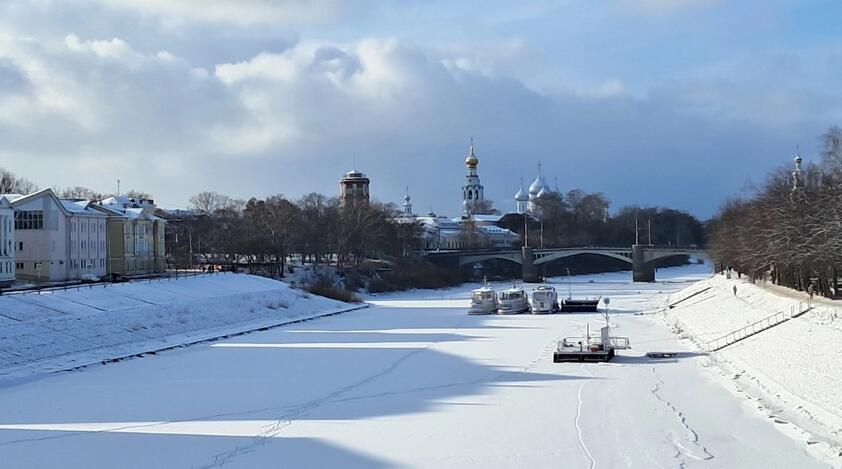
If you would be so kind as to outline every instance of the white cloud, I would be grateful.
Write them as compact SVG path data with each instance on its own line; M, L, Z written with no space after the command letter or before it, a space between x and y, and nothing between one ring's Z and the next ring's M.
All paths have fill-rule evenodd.
M763 76L780 75L780 67L709 60L709 69L665 63L647 82L629 76L628 63L642 62L636 76L647 75L647 54L658 54L660 41L646 42L644 54L615 35L595 44L569 38L566 54L523 36L508 36L437 40L436 30L421 38L382 38L364 28L325 39L330 33L308 31L303 41L252 41L247 23L267 28L308 18L329 19L346 8L339 2L266 2L246 0L244 11L233 12L233 2L209 2L204 10L191 1L104 2L92 9L107 19L117 17L131 26L126 36L110 27L102 35L57 22L39 32L0 35L0 164L45 186L82 184L106 191L117 177L153 194L165 205L182 205L192 193L211 188L240 198L282 192L293 197L312 190L333 194L337 178L356 156L359 167L373 177L373 194L382 199L398 198L408 184L419 207L454 213L458 208L458 187L462 179L464 143L470 135L476 136L487 194L505 207L519 176L532 177L536 160L543 160L549 173L559 174L562 187L577 186L621 194L625 201L659 202L656 190L685 194L688 206L726 194L718 168L730 160L732 148L748 148L767 159L769 148L834 113L839 101L830 95L821 106L802 84L835 77L834 67L783 84L773 79L756 86ZM654 185L642 171L676 173L698 161L704 162L690 176ZM188 22L203 22L199 28L164 32L161 39L149 40L163 22ZM705 6L705 2L645 2L650 10ZM189 36L190 46L179 49L188 34L209 31L214 41ZM812 71L821 59L818 53L800 66ZM733 75L746 77L748 67L759 75L736 83ZM737 163L751 169L753 160L746 156ZM198 67L195 47L205 52ZM577 62L571 59L570 49L582 53Z
M681 13L689 13L701 9L703 9L723 4L723 0L614 0L624 10L642 14L663 16Z
M170 0L90 0L100 3L105 7L131 10L141 14L156 17L170 25L198 22L223 23L244 25L259 24L295 24L327 22L335 19L341 14L345 2L338 0Z

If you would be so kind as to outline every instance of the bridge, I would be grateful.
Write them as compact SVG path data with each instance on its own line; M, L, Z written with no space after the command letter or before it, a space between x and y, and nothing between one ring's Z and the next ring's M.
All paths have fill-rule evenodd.
M446 258L455 259L457 266L472 265L493 259L504 260L522 265L522 277L524 281L533 282L539 280L536 267L559 259L587 254L604 256L629 263L633 274L633 282L653 282L655 278L655 267L658 261L675 256L687 255L708 257L706 251L696 248L646 245L634 245L629 247L582 247L560 248L540 248L524 247L518 250L460 251L430 252L427 256L433 258Z

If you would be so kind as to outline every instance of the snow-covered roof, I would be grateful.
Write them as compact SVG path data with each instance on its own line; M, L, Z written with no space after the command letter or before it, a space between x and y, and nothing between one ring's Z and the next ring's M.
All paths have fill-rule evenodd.
M88 200L66 199L60 199L61 204L67 211L72 213L89 215L94 216L104 216L106 215L89 207L92 202Z
M121 196L117 196L115 197L109 197L100 201L100 205L107 206L115 206L122 209L133 208L148 208L153 209L156 207L153 199L136 198Z
M25 197L25 195L21 194L10 193L8 194L0 194L0 197L2 197L6 198L9 202L13 202L21 198Z
M483 225L476 228L489 234L515 234L511 230L491 225Z
M475 221L489 223L494 223L499 222L503 215L499 214L473 214L469 216Z

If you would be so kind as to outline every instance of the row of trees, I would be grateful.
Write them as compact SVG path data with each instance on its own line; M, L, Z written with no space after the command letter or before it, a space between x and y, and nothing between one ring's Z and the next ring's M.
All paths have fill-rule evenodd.
M768 278L778 284L805 291L812 285L817 292L826 296L835 296L838 291L837 279L842 261L842 129L835 126L828 129L820 138L820 163L807 165L800 173L790 167L779 167L751 197L728 200L709 224L709 246L711 255L720 266L734 268L752 278Z
M613 216L609 215L610 201L602 193L587 193L575 188L565 194L555 191L548 193L537 201L536 217L538 222L529 226L530 245L537 245L535 240L547 247L590 246L627 246L635 243L667 245L705 245L704 225L692 215L673 209L654 207L624 206ZM516 226L511 227L520 232Z
M404 223L397 219L398 212L392 204L368 203L349 203L340 208L338 199L312 193L296 200L290 200L281 195L243 201L212 192L203 192L191 198L192 210L172 225L172 234L168 237L169 251L178 265L190 265L195 255L203 256L205 262L232 263L244 260L252 266L264 265L269 269L278 269L280 275L293 253L306 262L335 262L340 265L358 266L365 259L404 256L419 248L421 236L420 224Z

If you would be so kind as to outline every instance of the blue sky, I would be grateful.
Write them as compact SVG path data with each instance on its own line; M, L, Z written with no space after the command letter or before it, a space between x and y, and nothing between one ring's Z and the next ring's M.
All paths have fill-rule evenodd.
M777 166L790 164L796 144L807 161L815 160L818 135L831 125L842 124L842 43L836 22L842 17L842 3L830 1L649 0L478 2L457 1L319 0L211 0L201 3L188 0L76 0L33 0L0 4L0 165L45 186L84 186L110 191L119 177L124 186L150 191L163 207L185 206L190 195L208 189L243 198L281 193L294 198L311 191L335 194L338 177L354 163L372 178L372 194L380 200L399 202L408 185L417 211L457 214L468 138L475 137L486 194L503 210L511 209L520 178L531 181L541 160L550 184L557 178L560 189L578 188L606 193L615 208L628 204L672 206L708 218L726 197L743 193Z

